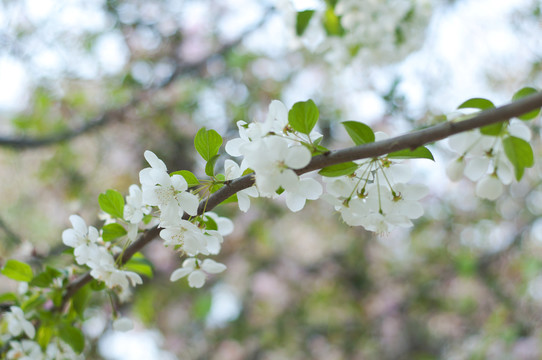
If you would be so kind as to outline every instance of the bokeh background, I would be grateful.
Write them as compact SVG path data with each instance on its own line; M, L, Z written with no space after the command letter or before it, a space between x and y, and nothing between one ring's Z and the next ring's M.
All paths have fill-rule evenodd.
M144 166L143 151L150 148L173 170L188 169L203 177L205 171L192 146L195 133L202 125L217 130L227 139L237 136L236 120L263 120L269 103L277 98L289 106L312 97L320 109L319 129L325 136L325 146L336 149L353 145L338 122L348 120L362 121L393 136L443 121L467 98L484 97L504 105L521 86L542 87L542 3L537 0L394 0L262 1L240 0L1 0L0 11L0 262L13 258L40 264L68 263L61 240L61 231L69 226L68 215L78 213L90 224L99 225L97 195L111 187L125 194ZM233 203L216 209L234 220L235 232L226 239L219 261L229 266L226 272L212 278L203 289L191 289L182 281L170 283L168 277L181 260L155 240L143 252L154 263L154 276L139 287L121 312L135 319L136 329L120 334L109 329L107 300L95 297L84 330L89 338L88 359L540 359L542 355L542 166L538 163L494 203L476 199L471 181L449 182L444 174L445 164L454 157L445 142L430 145L437 161L411 160L417 182L425 182L432 191L424 200L425 214L412 228L379 235L346 226L324 201L313 202L293 216L280 200L253 200L250 212L241 214ZM535 158L540 158L539 120L533 122ZM298 13L315 10L306 28L301 32ZM5 278L0 281L0 293L16 286Z

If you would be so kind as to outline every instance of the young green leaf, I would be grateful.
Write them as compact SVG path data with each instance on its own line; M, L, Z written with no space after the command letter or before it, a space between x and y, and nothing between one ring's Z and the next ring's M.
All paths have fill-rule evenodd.
M297 13L296 22L296 32L297 36L302 36L307 27L311 19L315 12L314 10L305 10Z
M214 156L218 153L219 149L223 142L222 137L214 130L208 130L204 127L198 131L195 137L194 141L194 145L197 152L201 155L204 160L208 161Z
M483 110L489 109L495 107L493 103L490 100L482 98L473 98L463 102L460 106L459 104L458 109L473 108Z
M1 294L0 297L0 303L16 302L18 299L18 298L15 294L11 292L6 292L8 293Z
M77 328L67 324L61 324L58 330L59 337L66 343L79 355L83 350L85 345L85 340L83 334L81 330Z
M33 277L33 273L31 267L27 264L13 259L9 259L4 266L1 271L2 274L7 277L17 281L27 282L31 281Z
M49 287L49 286L53 280L53 278L49 272L44 271L35 276L34 277L29 283L30 286L34 286L44 288Z
M504 126L505 122L501 122L489 125L480 128L480 132L485 135L492 136L498 136L501 134L503 126Z
M36 335L36 340L40 346L44 349L48 346L53 335L54 329L53 327L48 324L42 324L38 329Z
M527 96L534 94L538 92L537 90L531 87L524 87L518 91L513 95L512 100L515 101ZM517 117L522 120L529 120L533 119L539 114L540 110L541 109L537 109Z
M361 145L366 143L370 143L375 141L375 136L373 130L367 125L363 123L354 121L346 121L341 123L345 128L347 132L356 145Z
M519 181L522 177L524 173L524 169L530 167L534 166L534 158L533 151L530 144L526 141L522 139L512 136L510 136L503 139L503 147L506 155L513 165L514 166L516 179Z
M345 175L349 175L353 173L358 169L358 165L353 162L345 162L347 163L342 163L334 165L329 166L321 169L318 173L322 176L329 177L336 177Z
M402 150L390 153L386 156L389 158L398 159L417 159L422 158L429 159L434 161L434 158L430 150L425 147L421 146L413 150L407 149Z
M80 318L83 319L85 310L89 302L92 292L89 283L78 290L74 295L71 300L73 308Z
M217 154L209 159L206 164L205 169L205 173L209 176L211 177L214 176L214 167L217 160L217 159L221 156Z
M318 120L319 116L319 111L315 104L312 100L308 100L304 102L298 102L293 105L288 114L288 122L291 127L295 130L301 133L309 135L312 130L316 124Z
M117 223L111 223L106 225L102 228L103 232L102 237L104 241L110 241L121 237L127 234L127 232L125 228L121 225Z
M324 14L323 21L323 25L325 30L328 35L333 36L342 36L345 34L345 30L340 22L341 18L336 14L333 8L328 8Z
M101 193L98 198L98 201L101 209L105 212L116 218L123 218L124 208L125 203L123 196L119 192L115 190L109 189L105 193Z
M124 270L132 271L149 278L153 278L153 266L151 262L147 259L140 253L136 253L137 256L132 257L124 266Z
M174 175L180 175L184 178L188 185L188 187L191 187L199 185L200 183L196 176L191 172L187 170L179 170L181 171L176 171L170 174L171 176Z

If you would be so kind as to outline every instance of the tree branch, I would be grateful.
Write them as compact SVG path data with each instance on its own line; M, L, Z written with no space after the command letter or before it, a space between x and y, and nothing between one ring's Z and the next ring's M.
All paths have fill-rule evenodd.
M33 149L52 145L70 140L97 128L109 123L113 120L122 118L122 114L153 94L158 91L165 88L182 76L201 71L211 59L225 54L237 46L249 35L261 27L267 20L274 9L270 8L265 13L260 21L246 30L235 40L220 47L217 51L198 61L193 63L188 63L177 64L172 74L168 79L149 89L143 90L139 92L126 104L120 107L106 111L99 116L76 128L67 130L59 133L40 137L30 137L24 136L20 137L0 136L0 147L7 147L15 149Z
M382 156L392 152L407 149L413 149L448 137L452 135L500 122L516 117L542 107L542 92L524 98L507 105L482 112L470 119L458 122L446 122L407 134L376 142L334 151L315 156L306 167L295 171L299 175L340 163L367 158ZM202 215L205 211L210 211L225 200L236 193L253 185L255 180L253 174L248 174L225 184L223 187L200 202L198 209L198 215ZM159 234L160 228L154 227L146 232L125 250L122 257L122 264L126 263L135 253L139 251ZM60 309L63 309L68 300L82 287L93 279L90 274L86 273L68 285ZM183 219L189 219L188 214L184 214Z

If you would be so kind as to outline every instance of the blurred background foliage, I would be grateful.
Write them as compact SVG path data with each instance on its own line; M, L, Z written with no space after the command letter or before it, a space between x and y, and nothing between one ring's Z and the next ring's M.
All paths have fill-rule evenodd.
M202 165L194 155L193 136L201 125L216 129L226 138L236 137L236 120L262 120L271 100L280 99L289 106L312 97L321 109L320 129L329 148L351 146L337 123L346 120L362 121L393 136L441 121L468 97L487 97L502 105L522 86L541 87L541 3L536 0L515 1L461 0L432 2L420 0L371 1L129 0L59 1L49 0L1 1L0 6L0 191L0 259L17 258L42 264L66 262L60 236L71 214L78 213L90 223L99 224L97 195L110 187L126 193L129 185L137 182L145 148L154 151L172 170L189 169L203 176ZM88 358L123 359L535 359L542 357L542 219L542 168L539 163L494 203L478 200L468 179L452 184L444 177L444 164L452 158L445 143L432 146L437 164L420 160L411 162L418 180L428 183L432 193L424 201L426 214L412 229L377 235L343 225L325 202L313 202L295 216L286 211L281 201L256 200L248 214L240 213L232 203L216 210L235 219L235 232L227 238L219 260L229 267L202 289L191 289L183 282L170 283L168 277L181 261L155 241L143 251L154 264L154 277L135 290L132 301L122 311L136 319L136 329L126 334L113 333L107 326L108 300L96 298L84 330L92 341ZM2 293L15 285L2 279ZM538 119L532 129L539 135Z

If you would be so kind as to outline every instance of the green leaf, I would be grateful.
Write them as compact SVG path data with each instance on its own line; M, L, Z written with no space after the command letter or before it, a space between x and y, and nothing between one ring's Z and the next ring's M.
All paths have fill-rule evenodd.
M483 110L489 109L495 107L493 103L490 100L482 98L473 98L466 101L460 105L459 104L458 109L471 108L473 108Z
M91 290L96 291L100 291L104 289L105 289L105 284L103 281L99 281L99 280L94 279L90 282L90 286Z
M176 175L180 175L184 178L188 185L188 187L191 187L199 185L200 183L196 176L191 172L187 170L179 170L181 171L177 171L170 174L171 176Z
M518 91L513 95L512 100L515 101L527 96L534 94L538 92L537 90L531 87L524 87ZM525 121L525 120L529 120L533 119L539 114L540 110L539 108L528 113L518 116L518 118Z
M117 223L112 223L105 225L103 228L102 237L104 241L110 241L121 237L127 234L127 230L121 225Z
M220 203L221 204L226 204L231 203L238 202L238 199L237 194L235 194L229 197L225 200Z
M35 276L30 282L29 285L44 288L49 287L49 286L53 280L53 277L48 272L44 271Z
M78 315L82 319L84 315L84 312L89 302L92 292L89 283L79 289L74 295L71 300L73 308Z
M299 102L295 103L291 109L288 114L288 121L290 126L295 130L301 133L309 135L312 130L316 124L318 120L319 116L319 111L315 104L312 100L308 100L304 102Z
M501 122L489 125L480 128L480 132L485 135L492 136L499 136L505 123L506 122Z
M297 36L301 36L303 34L307 27L311 19L315 12L314 10L304 10L306 11L301 11L297 13L296 24L296 32Z
M363 123L354 121L346 121L341 123L345 128L347 132L356 145L361 145L366 143L370 143L375 141L375 136L373 130L367 125Z
M53 336L54 328L49 325L42 324L37 331L36 336L36 340L42 349L46 349L49 344L52 337Z
M353 162L345 162L347 163L342 163L334 165L329 166L321 169L318 173L322 176L329 177L336 177L345 175L349 175L353 173L358 169L358 165Z
M220 156L221 155L215 155L208 160L205 167L205 173L209 176L211 177L214 176L214 167L217 160Z
M39 293L35 293L34 295L29 298L21 304L21 308L24 312L28 312L40 306L44 303L46 302L46 298L40 294Z
M65 342L72 347L73 350L78 354L79 354L83 351L85 344L84 336L81 330L77 328L70 325L65 324L59 327L59 337Z
M101 193L98 198L98 201L101 209L105 212L116 218L123 218L124 208L125 203L123 196L119 192L115 190L109 189L105 193Z
M325 30L328 35L333 36L342 36L346 33L340 22L340 17L334 12L333 8L329 8L324 12L323 25Z
M242 176L243 176L254 173L254 170L250 168L248 168L244 170L242 174Z
M513 165L514 166L516 179L519 181L522 177L524 173L524 169L530 167L534 166L534 158L533 151L530 144L526 141L522 139L512 136L510 136L503 139L503 147L506 155Z
M389 158L400 159L415 159L424 158L429 159L434 161L433 155L428 148L422 146L413 150L407 149L402 150L390 153L386 156Z
M214 219L213 218L209 216L205 216L203 221L205 225L205 229L208 230L218 230L218 226Z
M149 278L153 278L153 264L140 253L138 252L125 264L123 268L128 271L132 271L145 276Z
M33 273L31 268L28 264L13 259L9 259L4 266L1 271L2 274L7 277L17 281L27 282L31 281L33 277Z
M198 131L195 137L194 141L194 145L197 152L201 155L204 160L208 161L214 156L218 153L219 149L222 144L223 140L221 136L214 130L208 130L204 127Z
M15 302L18 300L17 296L13 293L12 292L8 292L0 295L0 303L6 303Z

